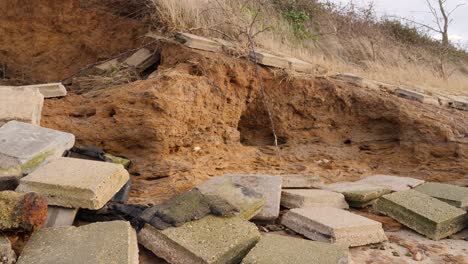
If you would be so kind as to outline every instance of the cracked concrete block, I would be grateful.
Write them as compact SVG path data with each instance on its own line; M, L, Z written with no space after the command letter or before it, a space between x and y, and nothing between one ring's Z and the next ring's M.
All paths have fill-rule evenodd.
M279 215L280 203L281 199L282 177L280 176L275 176L255 174L227 174L223 176L231 179L234 183L251 189L258 193L262 194L265 199L266 199L266 203L263 208L253 219L258 220L272 220L276 219Z
M54 160L38 168L33 172L20 180L20 184L16 190L20 192L37 192L47 197L50 205L55 205L70 208L83 208L95 210L102 208L129 180L129 174L122 165L105 162L62 157Z
M426 181L408 177L395 176L389 175L374 175L361 180L357 181L359 183L370 184L384 187L390 189L395 192L400 191L408 190L414 188L419 185L423 184Z
M16 232L16 231L31 232L39 229L43 227L47 218L47 200L43 197L35 193L19 193L11 191L0 192L0 233L7 231L11 231Z
M299 233L312 240L329 242L344 246L351 247L360 246L378 243L388 240L382 228L382 224L373 220L354 214L345 210L328 207L311 207L309 208L300 208L291 210L283 216L282 224L298 233Z
M343 194L329 191L325 190L307 189L288 189L290 190L283 189L281 199L281 205L285 207L290 209L294 208L315 207L332 207L344 209L350 208L346 202Z
M214 52L222 52L222 44L220 43L207 38L187 33L178 32L175 36L176 40L190 48Z
M421 103L425 103L434 105L438 106L439 102L437 98L430 96L427 95L421 92L415 91L405 87L401 87L395 90L395 94L400 97L403 98L410 100L417 101Z
M332 78L336 80L345 82L352 83L359 86L363 86L363 78L357 75L349 73L338 73L340 74L333 75Z
M428 182L417 187L414 189L417 191L438 199L442 201L457 207L467 210L468 208L468 187L462 187L454 185L439 183L432 182Z
M44 96L39 91L18 87L0 87L0 127L6 123L13 120L20 121L36 125L40 125Z
M12 247L9 239L5 236L0 235L0 263L3 264L15 264L16 262L16 256L15 252L12 249Z
M158 62L160 58L159 53L151 51L145 48L141 48L125 60L124 62L128 65L132 66L136 68L138 72L142 72L149 68L152 65Z
M138 234L139 243L151 251L156 255L173 264L193 264L236 263L240 262L249 251L260 239L260 234L255 225L238 217L225 218L213 216L207 216L199 220L186 223L179 227L172 227L161 231L147 224L144 227Z
M336 183L325 185L321 188L323 189L340 193L344 195L346 200L351 207L355 207L360 208L366 207L372 204L375 200L383 195L392 192L389 188L371 184L356 182L340 182Z
M48 227L63 227L72 226L76 215L78 211L78 208L67 208L56 206L49 206L48 209L47 216L47 220L45 226Z
M461 110L468 111L468 98L456 97L452 102L451 107Z
M266 234L249 253L243 260L241 264L294 264L305 263L328 264L343 264L352 263L348 248L332 244L284 236L278 235Z
M135 264L139 263L136 233L129 223L124 221L94 223L78 227L59 227L45 228L33 234L18 260L17 264L40 264L63 263L71 264L94 263Z
M404 225L429 238L435 240L439 240L451 235L461 230L467 226L468 222L468 217L466 211L455 207L430 196L414 190L408 190L406 191L398 192L382 196L374 205L375 210L396 220Z
M323 180L318 176L314 175L291 174L290 174L284 174L286 175L281 175L282 179L282 188L285 189L313 189L322 187L324 184Z
M261 65L267 66L284 69L288 69L290 66L290 62L285 58L281 57L265 52L260 51L256 51L255 53L251 52L249 56L254 62L256 57L257 63Z

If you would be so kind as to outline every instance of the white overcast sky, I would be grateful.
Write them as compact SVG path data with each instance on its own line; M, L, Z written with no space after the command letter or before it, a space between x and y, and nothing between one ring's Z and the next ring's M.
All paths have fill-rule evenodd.
M426 24L434 25L432 15L430 14L425 0L374 0L375 8L378 16L383 16L383 15L404 17L413 20ZM449 34L452 41L457 42L461 41L468 42L468 0L447 0L448 7L449 11L459 4L466 4L458 8L452 15L453 21L449 29ZM331 2L346 4L352 1L358 5L364 5L372 0L331 0ZM430 0L435 4L438 0ZM439 35L434 34L435 38Z

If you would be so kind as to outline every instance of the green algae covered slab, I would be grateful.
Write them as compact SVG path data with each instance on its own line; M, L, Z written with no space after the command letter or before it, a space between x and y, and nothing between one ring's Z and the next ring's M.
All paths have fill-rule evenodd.
M342 193L345 197L346 201L348 202L349 206L354 207L361 208L366 207L372 204L375 200L383 195L390 193L391 189L387 187L384 187L372 184L356 182L339 182L337 183L329 184L322 187L322 189Z
M387 215L408 227L434 240L439 240L457 232L467 226L468 222L467 213L463 210L450 205L430 196L414 190L409 190L385 195L378 200L374 205L374 209L383 214Z
M464 209L468 209L468 188L454 185L439 183L425 183L425 184L418 186L415 190L428 195L455 206Z

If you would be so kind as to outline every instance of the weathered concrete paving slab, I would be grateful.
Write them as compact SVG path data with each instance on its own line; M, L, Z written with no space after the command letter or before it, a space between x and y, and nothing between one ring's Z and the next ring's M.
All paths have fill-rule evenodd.
M43 229L33 235L24 249L18 260L17 264L40 264L63 263L71 264L94 263L138 264L138 248L136 235L135 231L128 222L120 221L109 222L95 223L79 227L56 227Z
M284 174L286 175L281 175L282 179L282 188L285 189L310 189L319 188L323 186L324 184L323 180L318 176L314 175L291 174Z
M315 70L314 69L313 65L307 62L300 60L296 58L289 57L285 59L289 62L289 68L294 71L306 73L311 73Z
M457 207L464 209L468 209L468 187L462 187L454 185L439 183L432 182L428 182L419 186L415 188L415 190L450 204Z
M258 220L272 220L276 219L279 215L280 204L281 198L282 178L279 176L275 176L255 174L227 174L223 176L231 179L234 183L251 189L258 193L262 194L265 199L266 199L266 203L263 208L253 219Z
M372 204L375 200L383 195L391 192L392 191L388 188L371 184L356 182L339 182L336 183L325 185L321 188L323 189L341 193L344 195L346 200L351 207L363 208Z
M363 78L357 75L349 73L338 73L340 74L333 75L332 78L336 80L338 80L344 82L352 83L356 85L361 86L363 85Z
M100 209L124 186L129 179L129 174L122 165L104 162L62 157L52 161L38 168L33 172L20 180L20 184L16 190L20 192L37 192L47 197L50 205L54 205L73 208Z
M348 248L327 243L311 241L307 240L278 235L264 235L261 240L249 253L243 260L241 264L290 264L309 263L326 264L351 263Z
M1 126L10 121L15 120L24 122L36 125L40 125L44 96L39 91L23 88L4 87L0 87L0 126Z
M392 218L412 229L434 240L439 240L457 232L467 226L468 222L468 218L467 213L463 210L455 207L415 190L408 190L391 194L385 195L378 200L374 206L375 210Z
M387 240L386 236L382 228L382 224L367 218L340 209L328 207L312 207L308 208L300 208L291 210L283 216L282 224L295 231L313 240L330 242L345 246L351 247L377 243Z
M453 101L451 105L451 107L461 110L468 111L468 98L456 97Z
M426 181L408 177L395 176L389 175L374 175L358 181L360 183L371 184L388 188L395 192L400 191L408 190L414 188L419 185L423 184Z
M228 177L218 176L213 178L196 187L202 194L217 197L236 207L237 208L239 217L249 220L260 212L265 204L266 200L263 195L249 188L235 183Z
M437 98L433 97L432 97L421 92L416 91L409 88L403 87L401 87L395 90L395 94L400 97L403 98L410 100L417 101L421 103L425 103L435 105L439 105Z
M175 34L176 40L190 48L214 52L221 52L222 50L222 44L220 43L207 38L187 33L186 33L179 32Z
M132 66L136 68L138 72L142 72L148 68L152 65L158 62L160 58L159 54L150 50L145 48L141 48L125 60L124 62L128 65Z
M63 227L72 226L73 223L78 210L77 208L67 208L55 206L49 206L48 209L47 216L47 220L45 226L46 227Z
M161 231L156 229L149 225L145 225L138 235L138 239L141 244L158 256L173 264L204 263L238 263L260 239L260 234L254 224L237 217L224 218L213 216L207 216L200 220L186 223L182 226L169 228Z
M15 121L11 121L0 127L0 182L2 176L8 177L19 172L26 174L45 162L56 158L62 156L65 151L73 147L75 140L74 135L68 133L40 127L33 125Z
M37 230L44 226L47 216L47 200L35 193L19 193L11 191L0 192L0 233L7 231L24 231L29 232Z
M62 83L47 83L45 84L38 84L22 86L0 86L0 89L5 88L10 88L18 90L25 90L38 91L42 94L44 98L48 99L49 98L62 97L67 95L67 91L65 87Z
M260 51L256 51L255 53L251 52L249 56L254 62L256 57L257 63L262 65L267 66L284 69L288 69L290 67L289 65L289 61L285 58L274 55L266 52Z
M294 208L317 207L332 207L344 209L350 208L347 203L343 194L329 191L325 190L307 189L283 189L281 199L281 205L285 207L290 209Z
M8 238L5 236L0 235L0 263L5 264L15 264L16 262L16 255L14 251L12 249L11 244Z

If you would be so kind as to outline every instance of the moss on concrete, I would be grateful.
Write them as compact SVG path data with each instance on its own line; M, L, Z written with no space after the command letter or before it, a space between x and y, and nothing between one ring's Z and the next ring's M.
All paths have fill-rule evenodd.
M48 158L54 154L54 152L52 151L46 151L48 152L44 152L37 155L25 163L21 165L21 170L24 172L28 172L32 170L41 164Z

